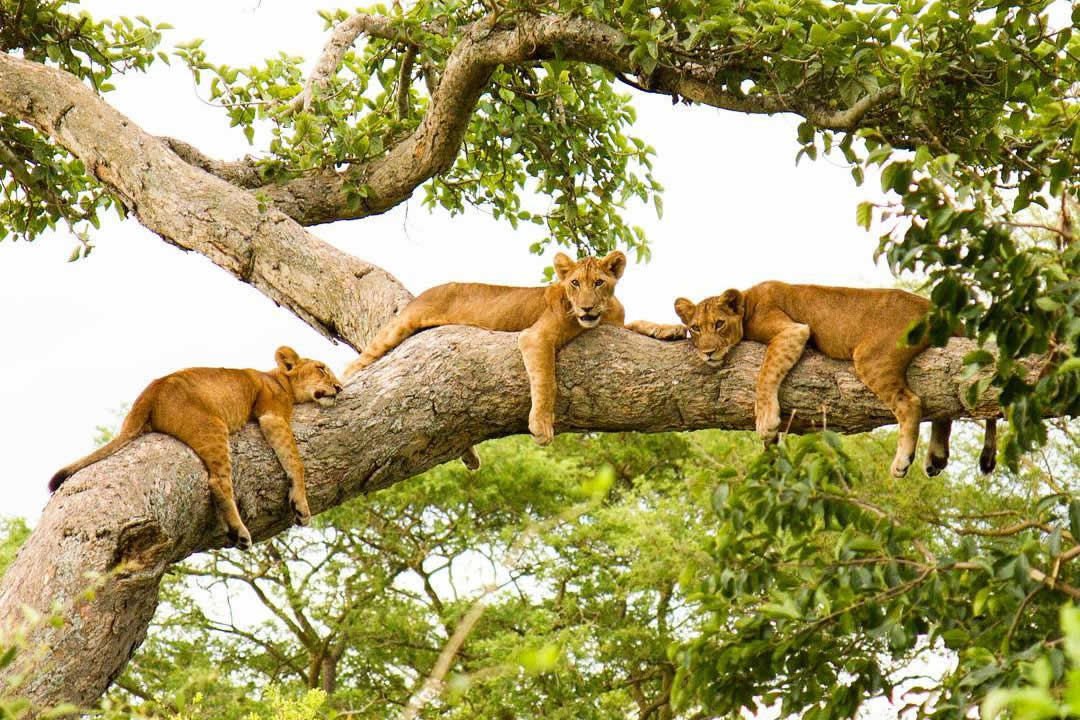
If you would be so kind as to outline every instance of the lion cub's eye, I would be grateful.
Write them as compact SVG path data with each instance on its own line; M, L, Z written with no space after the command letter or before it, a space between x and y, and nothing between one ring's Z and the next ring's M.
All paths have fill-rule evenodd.
M689 328L691 332L696 334L700 332L700 327L697 325L693 325Z
M726 322L722 320L716 322L715 327L716 330L723 330L726 324Z
M571 280L571 285L576 288L580 286L580 284L578 280L574 279L575 280Z
M604 285L604 281L601 279L597 279L594 283L594 287L600 287Z

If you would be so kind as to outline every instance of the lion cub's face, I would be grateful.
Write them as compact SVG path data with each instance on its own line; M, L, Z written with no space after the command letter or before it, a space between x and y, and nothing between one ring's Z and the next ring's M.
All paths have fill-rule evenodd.
M294 401L298 403L315 401L324 407L331 407L335 402L336 396L342 389L341 383L327 366L322 362L307 358L300 358L294 350L286 346L282 346L276 351L275 356L278 366L289 378L293 389Z
M675 302L675 311L688 329L691 342L706 362L711 365L718 365L730 349L743 338L743 321L744 299L741 292L732 288L721 295L707 298L696 305L685 298L678 298Z
M571 312L582 327L592 328L599 324L613 295L616 282L622 275L626 265L625 254L616 250L601 259L589 256L576 262L563 253L558 253L554 259L554 267L561 286L571 306Z

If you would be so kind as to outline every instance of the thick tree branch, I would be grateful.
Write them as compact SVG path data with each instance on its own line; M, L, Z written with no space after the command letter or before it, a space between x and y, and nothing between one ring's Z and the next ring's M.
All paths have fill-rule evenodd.
M476 103L488 85L492 71L501 64L520 64L555 58L591 63L608 69L625 79L638 73L630 55L633 44L621 31L599 22L578 17L518 15L510 29L493 28L487 18L464 28L438 79L425 61L424 70L431 98L425 115L415 132L378 159L341 170L323 170L279 183L263 185L260 190L282 211L304 226L344 219L353 219L384 212L408 198L418 186L450 167L458 153ZM682 63L678 66L662 64L634 87L728 110L757 114L798 113L820 128L854 130L866 113L896 97L898 89L892 85L864 97L849 108L837 111L823 108L821 98L792 95L747 95L727 87L722 80L723 65ZM361 34L414 46L416 41L387 17L359 14L337 25L303 91L289 108L309 107L312 98L338 69L345 51ZM251 188L252 162L215 162L197 154L182 151L194 164L224 179ZM366 185L367 197L359 206L348 197L349 188ZM442 28L426 25L425 32L443 34Z
M177 247L198 252L243 281L250 284L324 334L342 339L357 349L412 297L389 273L338 250L312 236L279 211L261 207L256 196L184 162L160 140L147 134L68 73L5 54L0 55L0 113L16 117L36 127L82 160L88 171L103 183L143 225Z
M171 438L154 434L136 441L124 451L73 476L49 503L36 530L0 583L0 629L21 624L23 604L46 614L55 604L72 608L61 628L43 624L31 638L52 648L44 659L48 669L29 673L25 691L38 703L92 703L122 668L141 640L156 605L158 582L169 564L225 541L212 507L203 466L191 450ZM354 379L333 410L301 405L293 424L306 469L311 508L318 513L357 495L375 491L455 457L476 441L526 430L529 405L528 384L514 334L448 327L420 333ZM618 328L602 327L584 335L559 352L557 430L682 430L711 427L752 429L753 385L764 347L753 343L740 344L720 371L703 366L686 342L662 343ZM810 353L794 369L779 394L785 421L795 412L791 427L798 432L822 424L844 431L863 431L894 421L890 413L854 376L851 365ZM256 540L266 538L288 527L287 479L254 424L233 436L234 475L238 505ZM963 355L974 347L971 341L953 340L947 349L931 349L917 358L908 375L913 389L922 396L927 417L986 417L998 411L990 398L971 410L963 408ZM90 601L79 596L88 584L87 573L115 573Z

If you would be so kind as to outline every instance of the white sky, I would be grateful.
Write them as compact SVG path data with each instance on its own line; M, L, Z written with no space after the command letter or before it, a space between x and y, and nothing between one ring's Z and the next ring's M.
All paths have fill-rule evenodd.
M289 343L303 355L322 358L339 370L354 356L348 347L332 344L252 288L242 284L204 258L170 247L135 222L108 220L94 238L96 249L87 260L66 263L75 241L62 231L29 243L0 241L0 335L5 341L0 363L0 454L6 467L0 515L23 516L33 523L47 500L46 483L55 470L92 449L95 425L116 423L114 409L131 401L151 379L183 367L198 365L270 368L275 347ZM629 319L673 320L672 299L680 294L696 299L768 279L863 286L893 284L889 273L871 262L877 238L854 225L856 202L879 197L876 176L857 189L847 169L826 159L794 166L796 117L749 117L708 108L672 107L669 97L636 95L639 121L634 131L657 149L654 174L665 187L663 220L658 221L651 206L634 209L631 220L647 229L652 244L653 262L629 267L618 289ZM424 209L417 198L382 216L312 228L314 234L393 273L413 292L453 279L534 285L551 258L530 255L526 248L542 235L539 226L524 226L517 232L478 211L454 218ZM313 60L326 40L314 6L282 0L225 0L150 4L136 0L87 0L81 5L96 17L144 14L177 27L165 36L167 45L203 36L210 61L238 65L257 64L281 50ZM107 100L151 133L176 136L223 160L255 152L217 109L209 107L196 92L188 71L177 61L170 67L156 65L150 74L121 77Z

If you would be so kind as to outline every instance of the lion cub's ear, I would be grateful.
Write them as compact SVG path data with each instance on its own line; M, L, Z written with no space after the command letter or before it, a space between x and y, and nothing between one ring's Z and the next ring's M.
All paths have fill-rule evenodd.
M280 346L275 353L275 360L279 368L286 371L292 370L299 364L300 360L299 356L291 347L285 346Z
M556 274L559 280L564 279L574 268L576 264L570 257L560 251L555 256L553 262Z
M675 300L674 305L675 312L685 325L689 325L693 317L696 305L688 299L680 297Z
M728 289L721 295L721 303L734 314L741 317L743 315L745 299L742 292L736 289Z
M600 262L601 266L609 273L613 275L617 279L621 278L626 266L627 262L625 255L620 251L613 251L603 258Z

